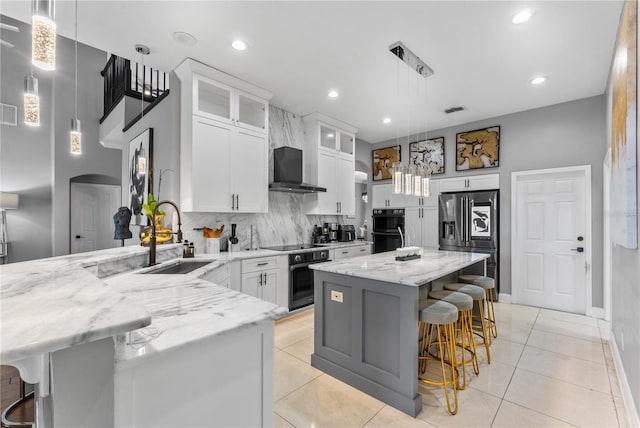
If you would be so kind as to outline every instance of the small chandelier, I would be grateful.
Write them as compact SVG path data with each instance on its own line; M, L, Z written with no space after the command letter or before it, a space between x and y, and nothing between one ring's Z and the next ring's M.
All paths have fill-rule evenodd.
M392 183L393 193L398 194L402 194L420 197L430 197L430 177L422 166L410 164L406 168L401 162L397 162L392 165L391 171L392 173ZM390 52L394 54L398 59L398 67L401 60L411 69L417 73L416 79L420 76L425 79L425 97L426 95L426 78L435 72L401 42L396 42L389 47ZM399 67L397 71L398 87L398 98L400 89L399 76ZM409 77L407 77L407 89L409 89ZM427 130L425 122L425 140ZM418 130L416 125L416 138L418 135ZM418 89L418 84L416 80L416 89ZM399 133L397 142L399 147Z
M31 126L40 126L40 116L38 86L38 80L32 74L25 77L24 109L24 124Z
M39 68L46 70L55 70L56 64L56 34L55 11L55 0L32 0L32 63Z

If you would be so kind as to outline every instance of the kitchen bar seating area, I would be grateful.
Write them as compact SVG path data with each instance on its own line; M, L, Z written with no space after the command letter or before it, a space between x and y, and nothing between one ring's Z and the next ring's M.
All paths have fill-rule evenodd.
M491 344L492 362L488 364L484 352L478 353L480 374L469 373L467 389L457 391L460 409L454 417L448 412L444 387L419 383L418 391L422 396L422 411L415 418L311 366L309 357L313 352L314 332L313 323L314 313L310 310L277 322L275 329L275 407L274 424L278 427L408 427L422 428L445 427L568 427L573 426L596 427L629 427L608 342L608 323L583 316L512 304L496 303L495 308L500 336ZM438 360L429 360L430 369L420 377L439 380L441 370Z

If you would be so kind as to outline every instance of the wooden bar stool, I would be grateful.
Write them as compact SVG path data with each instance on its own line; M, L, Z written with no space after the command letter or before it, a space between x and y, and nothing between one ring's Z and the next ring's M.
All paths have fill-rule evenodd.
M456 366L462 366L462 386L458 380L457 388L463 390L466 386L466 365L471 363L475 374L479 374L479 367L476 353L475 342L473 335L472 324L472 317L473 299L466 294L448 290L442 290L438 291L430 291L428 297L449 303L455 306L459 313L456 330L456 333L460 333L460 340L458 343L456 334L456 346L462 349L462 354L460 359L456 358Z
M487 323L490 331L494 338L497 338L497 327L494 306L494 297L495 279L487 276L473 275L460 275L458 278L459 282L471 284L479 286L485 290L486 312Z
M488 331L485 320L484 311L485 291L480 287L472 284L456 283L450 283L443 286L447 290L456 291L467 295L477 302L479 310L479 320L478 324L472 324L472 328L477 336L481 337L482 341L476 344L484 345L488 364L491 363L490 345L491 341L491 335ZM475 326L479 326L479 331L475 327Z
M418 358L420 374L426 373L426 363L428 359L435 359L440 361L442 380L436 380L418 377L419 381L429 385L442 386L444 390L448 412L454 416L458 410L457 383L458 375L456 365L455 332L455 324L458 319L458 309L452 304L439 300L427 299L420 311L418 328L422 339ZM453 400L450 399L450 386L453 393ZM435 351L431 353L431 347L436 347Z

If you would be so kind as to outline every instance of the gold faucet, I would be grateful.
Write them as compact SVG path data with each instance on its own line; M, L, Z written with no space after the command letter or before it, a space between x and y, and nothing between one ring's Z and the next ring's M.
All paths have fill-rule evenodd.
M153 266L157 264L156 261L156 226L155 221L152 221L152 229L150 238L149 243L149 266ZM157 203L153 210L152 214L152 218L155 218L156 213L159 207L164 204L169 204L173 206L177 214L178 218L177 244L182 242L181 219L180 212L178 206L174 203L170 201L166 200Z

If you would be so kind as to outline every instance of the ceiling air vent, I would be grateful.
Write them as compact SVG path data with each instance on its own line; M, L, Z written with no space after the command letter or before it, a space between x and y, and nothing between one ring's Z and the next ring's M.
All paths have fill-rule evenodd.
M448 114L449 114L461 111L466 110L466 108L462 106L454 106L456 107L451 107L447 109L445 109L445 113Z

